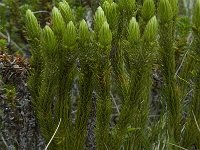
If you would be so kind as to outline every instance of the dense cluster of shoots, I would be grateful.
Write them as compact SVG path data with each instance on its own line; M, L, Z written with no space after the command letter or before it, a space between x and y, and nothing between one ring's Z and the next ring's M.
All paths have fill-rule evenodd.
M178 6L178 0L160 0L159 3L152 0L137 1L133 0L122 0L115 2L111 0L106 0L102 1L94 14L92 28L90 28L84 19L76 23L76 17L74 12L66 1L64 0L56 6L52 8L50 22L42 28L31 10L27 10L26 15L26 28L28 35L32 53L31 64L31 69L29 79L29 86L36 115L42 135L47 143L51 139L51 141L48 149L77 150L86 149L87 127L93 104L92 99L95 99L96 105L95 113L96 117L95 126L95 149L103 150L136 149L136 150L149 149L175 149L182 146L188 148L194 145L199 149L200 134L196 125L200 124L199 99L200 69L198 68L200 56L198 48L200 44L200 0L197 0L194 10L193 19L193 26L194 40L192 45L194 50L194 56L197 66L195 70L193 96L189 107L190 111L185 122L183 123L182 107L184 102L180 94L184 95L186 90L181 91L180 89L187 89L179 76L188 77L186 74L181 74L181 68L177 73L177 68L175 58L175 37ZM149 118L151 102L151 95L153 67L156 62L160 62L158 65L162 72L163 81L162 92L162 112L156 122L152 122ZM113 112L115 112L114 105L117 111L117 119L113 122ZM75 96L74 83L79 90ZM56 129L56 131L53 141L51 138ZM118 102L113 95L115 91L115 97L119 97Z

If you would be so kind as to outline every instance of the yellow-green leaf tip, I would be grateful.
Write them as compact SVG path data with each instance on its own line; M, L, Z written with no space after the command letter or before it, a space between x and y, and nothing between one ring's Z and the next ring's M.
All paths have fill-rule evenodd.
M39 24L37 20L32 11L28 9L26 12L26 26L28 34L29 35L31 39L38 38L40 37L41 29Z
M106 16L105 17L103 9L99 6L97 9L96 13L95 11L94 21L94 25L95 23L94 28L95 32L97 32L97 34L100 30L100 29L105 21L107 21Z
M154 1L152 0L145 0L142 7L142 16L145 21L147 21L153 17L155 13L155 8Z
M59 9L61 13L66 24L70 22L68 21L75 21L75 18L71 9L69 5L66 1L62 1L64 2L60 2L59 5Z
M79 29L79 37L81 42L87 42L90 38L90 32L87 24L85 20L83 20L80 22Z
M156 37L158 30L158 22L155 16L151 18L147 25L145 29L144 36L145 41L146 41L150 42L155 40L156 38Z
M53 50L56 46L56 38L52 30L49 26L46 25L43 30L42 33L42 44L44 48L48 51Z
M109 28L109 24L105 21L102 26L99 33L99 43L104 46L110 45L112 40L112 34Z
M65 24L62 16L59 10L57 9L59 8L54 7L52 11L52 24L53 24L52 28L55 34L60 35L62 34L65 28Z
M168 0L160 0L159 7L159 11L158 15L159 13L159 17L161 21L161 22L166 23L170 21L171 19L172 21L173 15L173 14L171 6Z
M130 21L128 28L128 41L131 43L138 42L140 39L140 31L138 22L137 22L135 17L133 17Z
M76 29L73 22L71 20L67 25L66 30L64 36L64 41L66 45L70 47L70 46L74 46L76 43L77 36Z

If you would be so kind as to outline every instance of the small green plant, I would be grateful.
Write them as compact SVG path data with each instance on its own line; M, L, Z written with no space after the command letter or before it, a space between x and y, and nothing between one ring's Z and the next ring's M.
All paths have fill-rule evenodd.
M15 108L16 106L15 102L16 96L16 90L14 86L10 85L7 85L4 87L6 99L8 102L8 104L12 107L10 108Z
M0 39L0 51L1 51L5 52L6 50L7 41L4 39Z

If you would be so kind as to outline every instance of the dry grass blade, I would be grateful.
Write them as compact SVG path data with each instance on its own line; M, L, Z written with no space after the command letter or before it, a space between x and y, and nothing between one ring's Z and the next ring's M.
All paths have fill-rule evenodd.
M168 142L168 144L169 144L176 147L181 149L184 150L189 150L187 149L182 147L172 143Z
M195 123L200 134L200 128L197 121L193 111L192 112L193 116L195 120Z
M53 135L45 148L45 150L47 150L47 149L49 146L54 137L58 130L61 122L61 117L60 120L56 129Z
M111 97L114 104L116 108L118 114L120 114L120 112L118 106L114 97L111 91L110 93Z

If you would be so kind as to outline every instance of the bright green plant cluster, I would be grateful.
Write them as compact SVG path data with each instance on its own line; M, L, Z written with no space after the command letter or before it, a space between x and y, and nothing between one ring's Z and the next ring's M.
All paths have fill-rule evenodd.
M200 0L197 0L194 10L193 19L193 32L194 37L193 44L189 46L190 51L190 55L182 58L190 60L185 64L181 63L177 68L176 59L176 45L175 38L178 7L178 0L160 0L159 3L152 0L144 0L144 2L132 0L122 0L115 2L111 0L103 1L94 14L92 28L89 27L85 20L77 22L73 11L65 0L59 2L57 7L53 7L49 24L42 29L33 13L29 9L26 13L26 27L30 43L32 55L31 62L31 70L29 80L29 86L32 96L32 100L41 132L46 141L51 141L49 149L74 150L84 149L87 136L87 126L89 117L92 107L92 98L94 92L97 101L95 137L97 150L105 150L132 149L136 150L149 149L169 149L190 148L195 145L199 149L200 133L197 126L200 122L200 114L198 109L199 103L199 53L198 48L199 44L200 24L198 19L200 15ZM157 61L162 73L163 78L162 97L162 112L157 121L153 122L149 121L149 115L151 103L151 95L153 67ZM116 123L112 126L111 117L113 108L111 93L115 88L120 99L120 107ZM72 96L74 79L78 78L78 86L79 92L74 103ZM188 98L190 102L187 106L189 112L184 105L189 87L189 84L193 84L192 90L193 90L192 98ZM76 105L76 113L75 117L72 116L74 104ZM185 112L189 114L184 118L183 114ZM188 67L192 64L196 64L194 67ZM52 138L55 131L55 136Z

